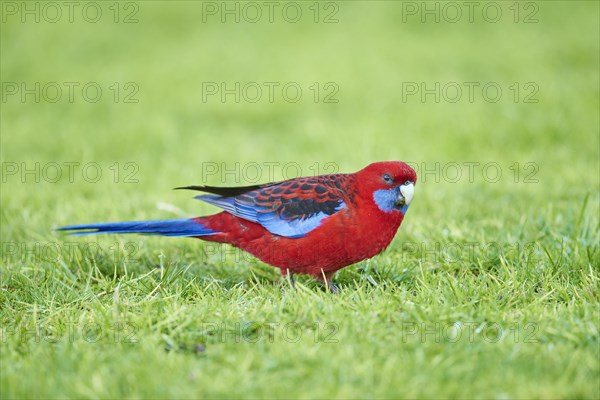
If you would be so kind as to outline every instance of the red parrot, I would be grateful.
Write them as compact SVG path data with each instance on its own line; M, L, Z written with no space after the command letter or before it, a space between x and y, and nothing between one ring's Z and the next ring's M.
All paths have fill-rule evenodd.
M325 282L333 289L331 278L336 271L346 266L375 256L388 246L396 233L413 198L416 173L408 164L397 161L374 163L355 173L302 177L280 182L242 187L191 186L176 188L202 191L206 193L195 198L224 209L220 213L191 219L102 223L66 226L58 229L77 235L108 233L137 233L153 235L193 237L209 241L227 243L246 251L264 262L280 269L284 275L297 273L310 275Z

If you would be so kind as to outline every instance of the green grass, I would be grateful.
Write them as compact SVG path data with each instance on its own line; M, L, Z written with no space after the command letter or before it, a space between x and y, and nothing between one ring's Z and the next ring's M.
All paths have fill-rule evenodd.
M475 14L475 22L439 23L405 15L402 2L338 2L337 24L313 23L312 2L300 2L305 18L294 24L281 20L222 24L216 16L203 23L202 2L138 2L137 24L114 23L109 3L102 3L103 19L92 25L76 14L72 24L64 17L56 23L24 21L3 10L0 65L4 92L0 113L2 173L0 326L1 398L231 397L308 398L600 398L599 303L599 3L575 1L538 2L537 23L514 23L511 2L500 2L504 17L492 24ZM284 178L292 162L307 176L331 163L342 172L356 171L374 160L407 160L419 167L416 197L397 236L384 254L344 269L336 277L341 293L332 295L304 276L292 290L275 269L230 248L194 240L132 236L70 238L52 230L69 223L171 218L208 214L217 210L170 188L190 184L245 185L255 176L248 165L261 165L260 182ZM263 97L259 102L202 100L202 83L296 82L304 91L298 103ZM470 103L465 92L457 103L413 96L403 101L403 83L495 83L504 90L498 103L486 102L479 91ZM97 103L86 102L78 91L70 103L65 92L57 103L7 94L7 82L45 85L49 82L97 82L104 94ZM326 82L337 84L336 103L323 103ZM127 82L135 82L137 103L123 103ZM241 172L221 176L223 162L230 169L239 163ZM320 84L320 101L313 102L312 83ZM536 87L535 104L522 101ZM111 86L116 82L121 91L117 103ZM67 163L79 163L70 180ZM519 101L510 87L518 82ZM276 163L270 175L264 162ZM63 174L55 180L56 162ZM457 163L462 176L453 179ZM522 8L520 18L534 10ZM502 172L496 182L493 167ZM220 173L208 174L215 164Z

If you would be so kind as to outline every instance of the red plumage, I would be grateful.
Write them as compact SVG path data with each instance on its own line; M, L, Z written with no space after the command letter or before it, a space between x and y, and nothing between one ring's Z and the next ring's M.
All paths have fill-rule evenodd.
M415 171L404 162L392 161L374 163L353 174L336 174L292 179L287 181L254 186L231 188L222 188L207 186L190 186L178 189L200 190L211 194L201 195L196 198L225 209L218 214L185 220L107 223L69 226L60 229L76 231L75 234L105 233L139 233L160 235L197 237L203 240L230 244L246 251L268 264L280 268L283 274L292 273L308 274L330 282L334 272L346 266L372 257L381 252L389 245L403 220L405 213L412 198L417 177Z

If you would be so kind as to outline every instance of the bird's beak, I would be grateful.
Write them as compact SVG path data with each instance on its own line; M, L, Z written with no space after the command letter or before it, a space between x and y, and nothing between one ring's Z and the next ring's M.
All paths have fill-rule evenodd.
M405 185L401 185L400 188L398 196L396 200L396 204L394 204L398 207L401 207L405 205L409 206L411 202L414 194L414 183L410 183Z

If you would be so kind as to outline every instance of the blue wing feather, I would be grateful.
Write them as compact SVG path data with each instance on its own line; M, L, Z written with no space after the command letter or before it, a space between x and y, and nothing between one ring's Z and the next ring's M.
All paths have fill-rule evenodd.
M346 178L342 175L331 175L318 177L301 178L261 187L235 196L227 197L213 194L201 195L195 198L219 207L232 214L261 225L271 233L290 238L301 238L319 226L323 220L347 207L345 200L345 192L341 189L340 178Z
M320 212L307 218L301 219L298 218L289 220L283 219L277 214L273 212L274 213L263 214L259 214L258 218L258 222L271 232L283 236L290 238L298 238L302 237L319 226L324 219L330 216L330 215ZM342 202L339 208L340 210L346 207L345 203Z

